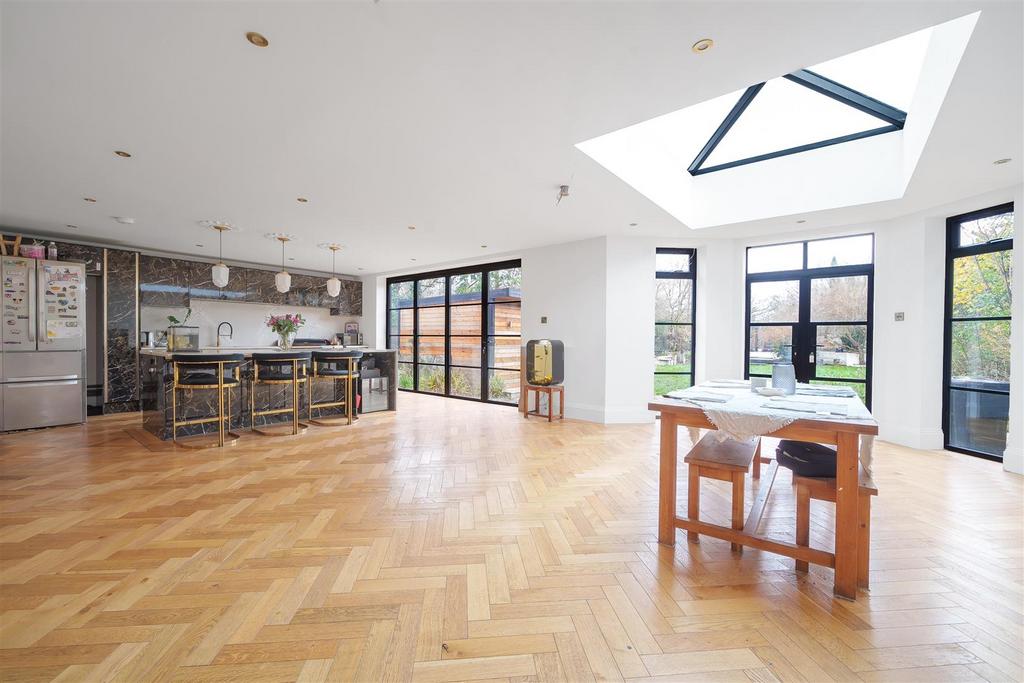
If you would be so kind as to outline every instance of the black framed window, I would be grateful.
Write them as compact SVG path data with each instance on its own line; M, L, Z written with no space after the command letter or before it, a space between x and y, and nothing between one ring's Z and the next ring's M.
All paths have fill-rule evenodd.
M873 325L873 260L874 238L872 233L753 247L747 248L745 377L771 377L773 364L793 363L798 381L813 384L845 385L853 389L870 408L871 402L871 356Z
M683 248L657 248L656 254L654 392L657 397L672 391L692 386L694 382L696 266L696 250Z
M1012 257L1014 225L1013 203L947 218L947 244L944 340L943 430L946 449L1001 461L1005 450L1009 413L1010 369L1010 338L1012 295Z
M521 264L518 260L396 277L387 279L387 347L398 350L398 389L465 399L510 404L518 404L521 336Z

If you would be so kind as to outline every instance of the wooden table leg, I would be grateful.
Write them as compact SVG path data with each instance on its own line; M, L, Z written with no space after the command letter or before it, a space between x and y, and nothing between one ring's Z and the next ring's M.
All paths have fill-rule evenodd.
M564 397L564 388L559 388L559 415L560 419L564 419L565 398Z
M692 520L699 520L700 516L700 489L701 485L700 466L695 463L689 463L687 472L688 478L687 517ZM699 535L695 532L687 530L687 541L695 543L699 541Z
M834 592L837 596L853 600L857 592L859 505L859 481L858 434L839 432L837 442L836 512Z
M553 400L554 392L550 391L547 392L548 414L548 421L549 423L553 421Z
M677 484L677 423L674 417L662 413L661 420L659 500L659 543L670 546L675 545L676 492Z

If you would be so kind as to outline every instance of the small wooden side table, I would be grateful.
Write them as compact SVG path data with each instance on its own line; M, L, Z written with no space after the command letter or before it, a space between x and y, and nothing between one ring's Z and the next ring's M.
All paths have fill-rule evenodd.
M540 398L541 394L547 394L548 399L547 412L547 418L550 423L553 419L553 398L556 393L559 398L559 410L558 419L564 419L564 385L553 385L543 386L539 385L525 384L526 395L524 419L531 415L545 417L540 411ZM529 410L530 392L536 392L534 410Z

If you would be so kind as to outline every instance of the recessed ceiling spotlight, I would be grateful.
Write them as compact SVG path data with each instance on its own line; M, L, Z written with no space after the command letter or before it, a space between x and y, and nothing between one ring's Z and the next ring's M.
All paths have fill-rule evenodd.
M76 225L70 224L66 224L66 227L70 229L78 229L78 226Z
M304 197L297 197L297 201L300 203L308 203L308 198Z
M795 222L798 224L801 224L806 223L806 220L804 219L799 219Z
M358 267L357 269L358 271L362 271L365 269L362 267Z
M293 261L295 260L294 257L288 257L288 261Z
M487 248L487 245L481 245L482 250Z
M691 48L694 53L701 54L711 49L714 45L714 41L709 38L703 38L694 43Z
M257 32L251 31L246 33L246 39L252 44L263 49L269 45L269 40L264 36Z
M117 222L121 224L126 224L130 225L135 223L135 219L131 217L118 216L114 216L113 219Z
M992 163L995 165L1002 165L1008 163L1013 160L1011 159L1013 158L1004 158L996 160Z
M198 247L203 247L203 244L197 243L193 246Z
M412 231L416 230L416 226L414 225L410 225L406 227L408 228L408 230Z
M409 260L414 262L418 259L414 258L412 258Z
M116 155L123 158L129 158L133 155L131 153L121 150L115 150L114 153Z
M83 197L83 200L90 203L96 203L96 199L92 197Z
M638 224L634 222L628 224L630 225L628 226L632 227L636 227Z

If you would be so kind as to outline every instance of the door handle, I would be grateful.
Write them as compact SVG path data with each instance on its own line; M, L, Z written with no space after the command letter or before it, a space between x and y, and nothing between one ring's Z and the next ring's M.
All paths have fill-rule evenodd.
M812 352L809 355L808 362L812 364L816 363L815 362L815 354L816 353Z
M9 383L5 385L9 390L24 388L31 388L57 386L62 386L79 384L81 380L76 379L74 380L68 380L44 382L35 382L31 383L27 382Z

